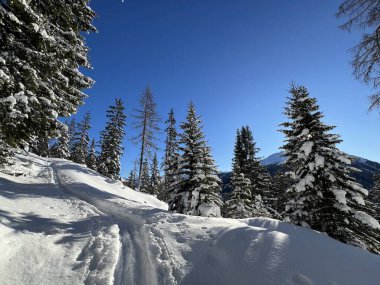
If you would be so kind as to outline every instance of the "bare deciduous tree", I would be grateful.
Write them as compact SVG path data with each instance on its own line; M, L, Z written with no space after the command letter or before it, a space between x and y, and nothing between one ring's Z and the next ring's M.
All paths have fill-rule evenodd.
M337 14L338 17L346 17L349 19L340 27L350 32L354 28L362 29L364 32L363 36L360 42L352 49L353 57L352 65L354 69L354 74L357 79L361 80L365 83L371 85L375 89L380 87L380 0L346 0L339 6L339 10ZM380 108L380 92L376 92L370 96L370 109Z
M157 144L158 139L156 136L160 129L159 124L161 120L156 110L156 105L149 87L147 87L140 99L140 103L141 109L136 110L137 114L133 117L137 119L133 126L140 131L139 132L138 135L131 140L134 142L140 144L139 170L138 191L140 191L141 182L141 178L143 163L145 156L151 156L151 149L158 149Z

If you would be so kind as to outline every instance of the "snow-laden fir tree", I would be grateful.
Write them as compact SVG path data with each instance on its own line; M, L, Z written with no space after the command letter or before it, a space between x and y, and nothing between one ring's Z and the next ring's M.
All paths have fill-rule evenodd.
M39 136L37 136L33 137L29 143L29 151L42 157L47 157L50 155L49 142L50 139L48 135L48 131L44 132L41 131Z
M154 101L152 93L148 86L140 98L140 109L136 110L137 113L134 117L136 120L133 125L139 132L137 136L132 139L132 141L140 145L139 166L138 191L140 191L141 185L143 162L146 157L151 157L151 152L153 149L158 150L157 143L157 134L160 130L159 124L161 121L156 109L156 105Z
M170 197L170 193L173 189L178 178L178 168L179 148L178 135L177 135L175 115L173 109L171 109L168 119L165 122L167 126L165 130L166 134L165 147L165 154L163 163L164 175L164 184L161 193L159 193L159 199L163 201L168 201Z
M104 175L111 178L116 179L120 179L120 160L124 149L122 144L125 134L124 128L126 124L126 116L124 113L124 107L121 99L115 99L115 105L109 107L107 111L107 116L108 120L105 129L101 133L100 146L101 144L101 151L99 159L99 172Z
M133 170L131 170L129 174L127 182L127 186L132 189L134 189L135 185L135 174Z
M67 125L63 125L61 129L60 130L60 136L56 142L51 148L50 152L53 157L67 159L69 158L71 154L69 145L70 139Z
M269 193L268 198L268 205L277 212L276 217L277 218L282 218L283 213L285 210L285 208L287 200L286 190L292 185L292 179L281 170L278 170L274 175L272 179L270 195Z
M237 130L234 152L232 176L231 179L231 185L232 191L225 204L223 210L225 217L234 218L247 218L257 216L269 216L269 212L264 208L260 194L252 196L252 188L251 181L241 169L241 167L246 167L244 160L245 156L244 156L242 140L241 131ZM247 166L247 171L249 174L249 169Z
M213 160L211 156L210 149L207 145L205 139L202 129L200 118L196 114L194 106L191 102L188 109L188 114L185 121L180 126L183 132L180 136L180 145L181 157L179 158L178 173L178 180L172 193L169 203L169 210L190 215L205 216L220 216L220 207L222 204L220 197L220 181L217 175L217 171Z
M93 138L90 144L87 157L86 162L87 167L93 170L97 171L98 169L98 158L96 150L95 140Z
M150 186L149 193L152 195L158 195L161 189L160 190L161 184L161 179L159 171L159 165L157 155L155 152L153 159L151 167L150 182Z
M0 129L0 167L1 167L9 163L10 163L10 157L14 156L13 155L11 148L5 141Z
M77 124L76 128L76 132L74 136L73 150L71 154L71 160L76 163L85 164L87 159L89 142L89 131L91 127L90 122L91 118L90 113L86 113L83 120Z
M72 118L69 123L66 123L68 128L69 145L70 155L74 151L75 139L76 130L77 124L75 118Z
M374 184L369 194L369 200L373 203L375 212L375 217L379 222L380 218L380 173L376 173L373 177L374 177Z
M329 132L335 128L325 124L320 120L324 117L320 111L315 98L311 98L306 88L302 86L292 86L290 92L291 96L288 101L285 110L285 115L291 120L282 124L285 128L282 132L287 136L283 148L288 159L287 164L292 171L291 173L294 183L287 191L290 197L286 207L286 220L298 225L305 226L320 231L325 232L330 236L343 242L359 246L373 252L380 253L379 233L380 227L378 222L370 215L371 211L364 201L369 192L353 179L349 175L351 168L347 165L351 163L347 155L340 151L336 145L342 141L338 136Z
M150 191L150 175L148 159L144 159L142 167L141 180L141 184L140 191L142 192L151 194Z
M260 150L256 145L256 143L254 140L252 132L248 126L243 126L240 132L241 154L238 154L240 168L245 177L249 178L251 183L251 193L253 197L260 195L261 197L269 190L270 184L270 180L267 173L265 168L261 164L260 158L257 155Z
M30 1L18 0L0 1L0 129L4 137L3 141L12 146L23 146L27 145L36 138L59 136L57 131L63 126L57 117L66 117L76 112L78 106L82 104L86 96L81 90L91 87L93 81L81 73L80 67L90 68L90 64L87 58L88 50L82 32L96 31L91 22L95 15L88 5L89 0L67 1L39 0Z

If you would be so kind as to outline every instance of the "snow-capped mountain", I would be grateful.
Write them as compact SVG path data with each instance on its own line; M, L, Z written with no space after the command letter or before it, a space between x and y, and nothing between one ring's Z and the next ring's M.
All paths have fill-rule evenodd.
M380 163L373 161L360 157L351 155L352 159L352 166L360 170L360 172L352 174L355 179L363 185L366 189L371 189L373 185L373 174L380 172ZM267 167L270 173L272 174L280 169L282 164L285 162L286 158L284 157L282 152L277 152L267 157L262 160L262 164Z
M104 177L82 165L61 159L47 159L34 156L17 155L15 164L0 172L0 284L14 285L19 284L38 285L65 284L97 284L101 285L122 284L150 285L167 284L221 284L299 285L322 284L349 285L373 285L379 282L380 256L337 241L324 234L269 218L231 219L198 217L169 213L166 204L149 195L124 187L121 183Z

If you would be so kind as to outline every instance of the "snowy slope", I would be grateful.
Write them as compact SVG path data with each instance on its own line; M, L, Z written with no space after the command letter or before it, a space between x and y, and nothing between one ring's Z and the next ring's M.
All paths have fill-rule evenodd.
M64 160L53 159L47 160L33 156L25 157L19 154L17 164L7 172L26 173L26 176L12 176L8 174L0 174L0 284L196 284L237 284L280 285L284 284L305 285L313 284L370 285L379 284L378 269L380 265L380 257L331 239L323 234L271 219L261 218L240 220L194 217L168 213L165 204L153 197L124 187L121 183L111 181L84 167Z

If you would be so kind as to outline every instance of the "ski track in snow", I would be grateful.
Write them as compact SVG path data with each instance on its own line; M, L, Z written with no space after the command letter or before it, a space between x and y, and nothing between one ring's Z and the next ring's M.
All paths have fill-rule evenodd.
M322 234L274 220L262 218L240 220L193 217L167 213L165 204L151 196L126 189L120 183L101 176L97 173L80 165L60 159L45 160L33 155L29 157L19 156L20 165L13 167L20 173L27 172L26 178L0 175L0 232L5 238L0 241L0 285L27 284L44 285L57 284L114 285L238 284L283 285L316 285L320 284L341 285L374 285L378 280L379 257L333 240Z

